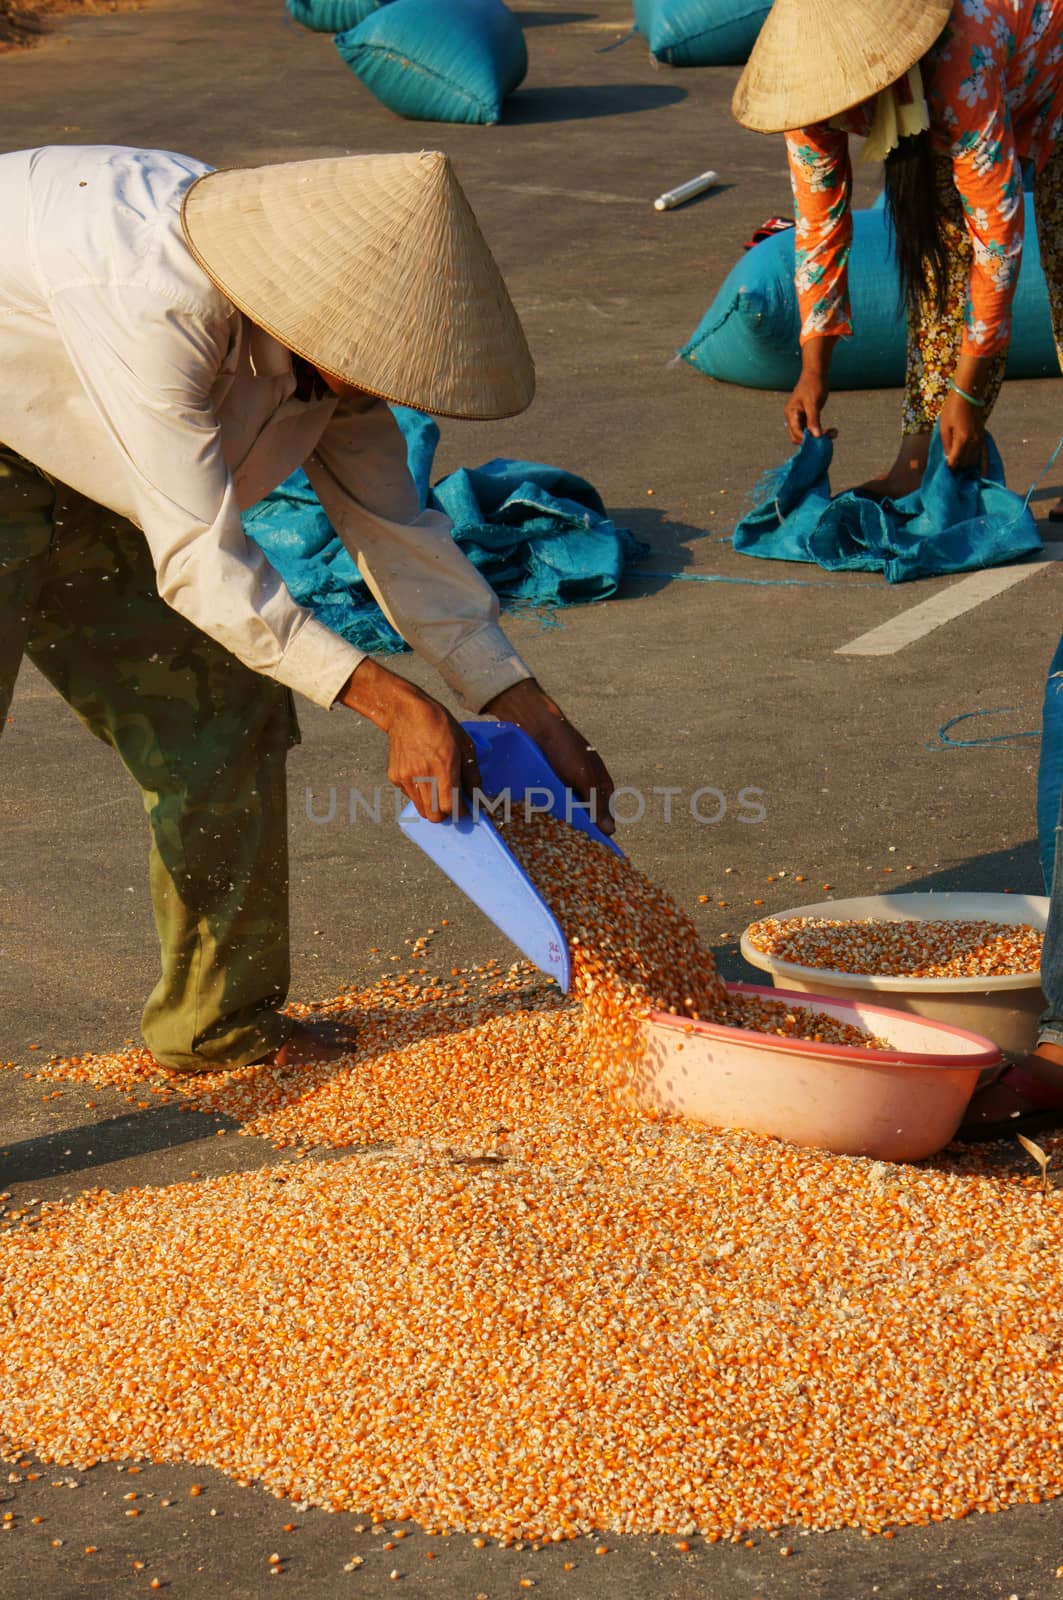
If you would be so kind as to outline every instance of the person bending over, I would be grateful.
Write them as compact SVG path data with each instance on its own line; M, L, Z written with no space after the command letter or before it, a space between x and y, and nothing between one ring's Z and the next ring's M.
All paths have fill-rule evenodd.
M454 543L446 516L421 509L388 399L445 416L487 419L521 412L533 398L534 368L506 288L446 157L438 153L356 156L219 171L178 153L117 147L48 147L0 156L0 729L25 652L93 733L112 746L142 790L152 829L150 881L163 970L142 1014L143 1037L160 1065L186 1073L264 1061L290 1065L340 1053L350 1042L284 1016L289 967L285 762L298 733L291 693L363 715L388 735L388 777L436 822L477 778L472 742L440 703L332 633L296 602L242 527L241 514L300 466L392 624L466 704L522 726L577 795L597 802L603 826L611 783L602 761L536 681L499 626L497 598Z

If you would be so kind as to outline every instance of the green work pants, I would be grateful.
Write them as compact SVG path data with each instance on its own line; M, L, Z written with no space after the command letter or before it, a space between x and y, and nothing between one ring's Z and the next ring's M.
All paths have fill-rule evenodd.
M133 525L48 477L0 445L0 730L4 725L22 655L27 654L90 731L113 748L141 789L151 826L150 885L161 952L162 974L144 1009L142 1024L146 1044L164 1066L192 1072L257 1060L278 1046L291 1033L291 1022L280 1014L289 983L286 756L299 734L289 692L249 670L160 599L146 540Z

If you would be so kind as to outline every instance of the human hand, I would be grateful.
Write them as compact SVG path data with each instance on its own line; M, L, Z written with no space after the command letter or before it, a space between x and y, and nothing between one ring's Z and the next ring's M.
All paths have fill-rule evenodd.
M825 376L803 372L785 407L784 416L792 443L799 446L802 442L806 430L815 437L825 436L832 439L837 437L837 429L823 429L821 416L830 394L829 383Z
M547 696L534 679L520 681L495 697L483 708L492 715L521 727L536 742L558 777L578 799L590 805L589 815L603 833L610 837L615 831L615 823L609 811L609 803L614 787L611 776L598 753L568 720L554 701Z
M388 779L410 799L421 816L434 823L461 812L461 795L471 795L481 784L475 748L469 736L443 706L404 679L367 659L354 671L339 699L344 705L365 715L387 734L389 742Z
M939 428L946 461L952 470L979 467L983 461L985 434L985 417L983 408L973 405L952 389L948 394L939 418Z
M830 394L829 371L836 338L832 336L822 336L810 340L802 346L802 368L800 377L785 407L784 415L792 443L799 446L802 442L806 430L815 437L825 436L832 439L837 436L837 429L824 430L821 418Z
M421 816L433 823L461 814L464 796L469 798L480 786L480 776L475 748L470 737L443 706L425 695L422 700L409 704L388 731L389 742L388 777L413 803Z

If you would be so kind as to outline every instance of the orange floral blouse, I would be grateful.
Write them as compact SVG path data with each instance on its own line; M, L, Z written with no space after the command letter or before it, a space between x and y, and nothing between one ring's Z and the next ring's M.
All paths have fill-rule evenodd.
M933 145L950 158L974 249L962 352L985 357L1006 347L1010 336L1010 308L1022 254L1024 217L1021 162L1042 170L1063 130L1063 0L955 0L945 31L921 63ZM866 135L870 127L873 101L842 116L786 135L797 223L795 279L801 312L801 343L818 336L852 334L846 272L852 236L849 134Z

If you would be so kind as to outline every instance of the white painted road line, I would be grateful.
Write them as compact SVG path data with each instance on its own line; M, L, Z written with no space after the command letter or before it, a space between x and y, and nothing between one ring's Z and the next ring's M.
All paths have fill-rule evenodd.
M882 656L895 653L939 627L1063 559L1063 543L1045 543L1044 558L1033 562L998 567L973 573L936 595L904 612L837 649L836 654L864 656Z

